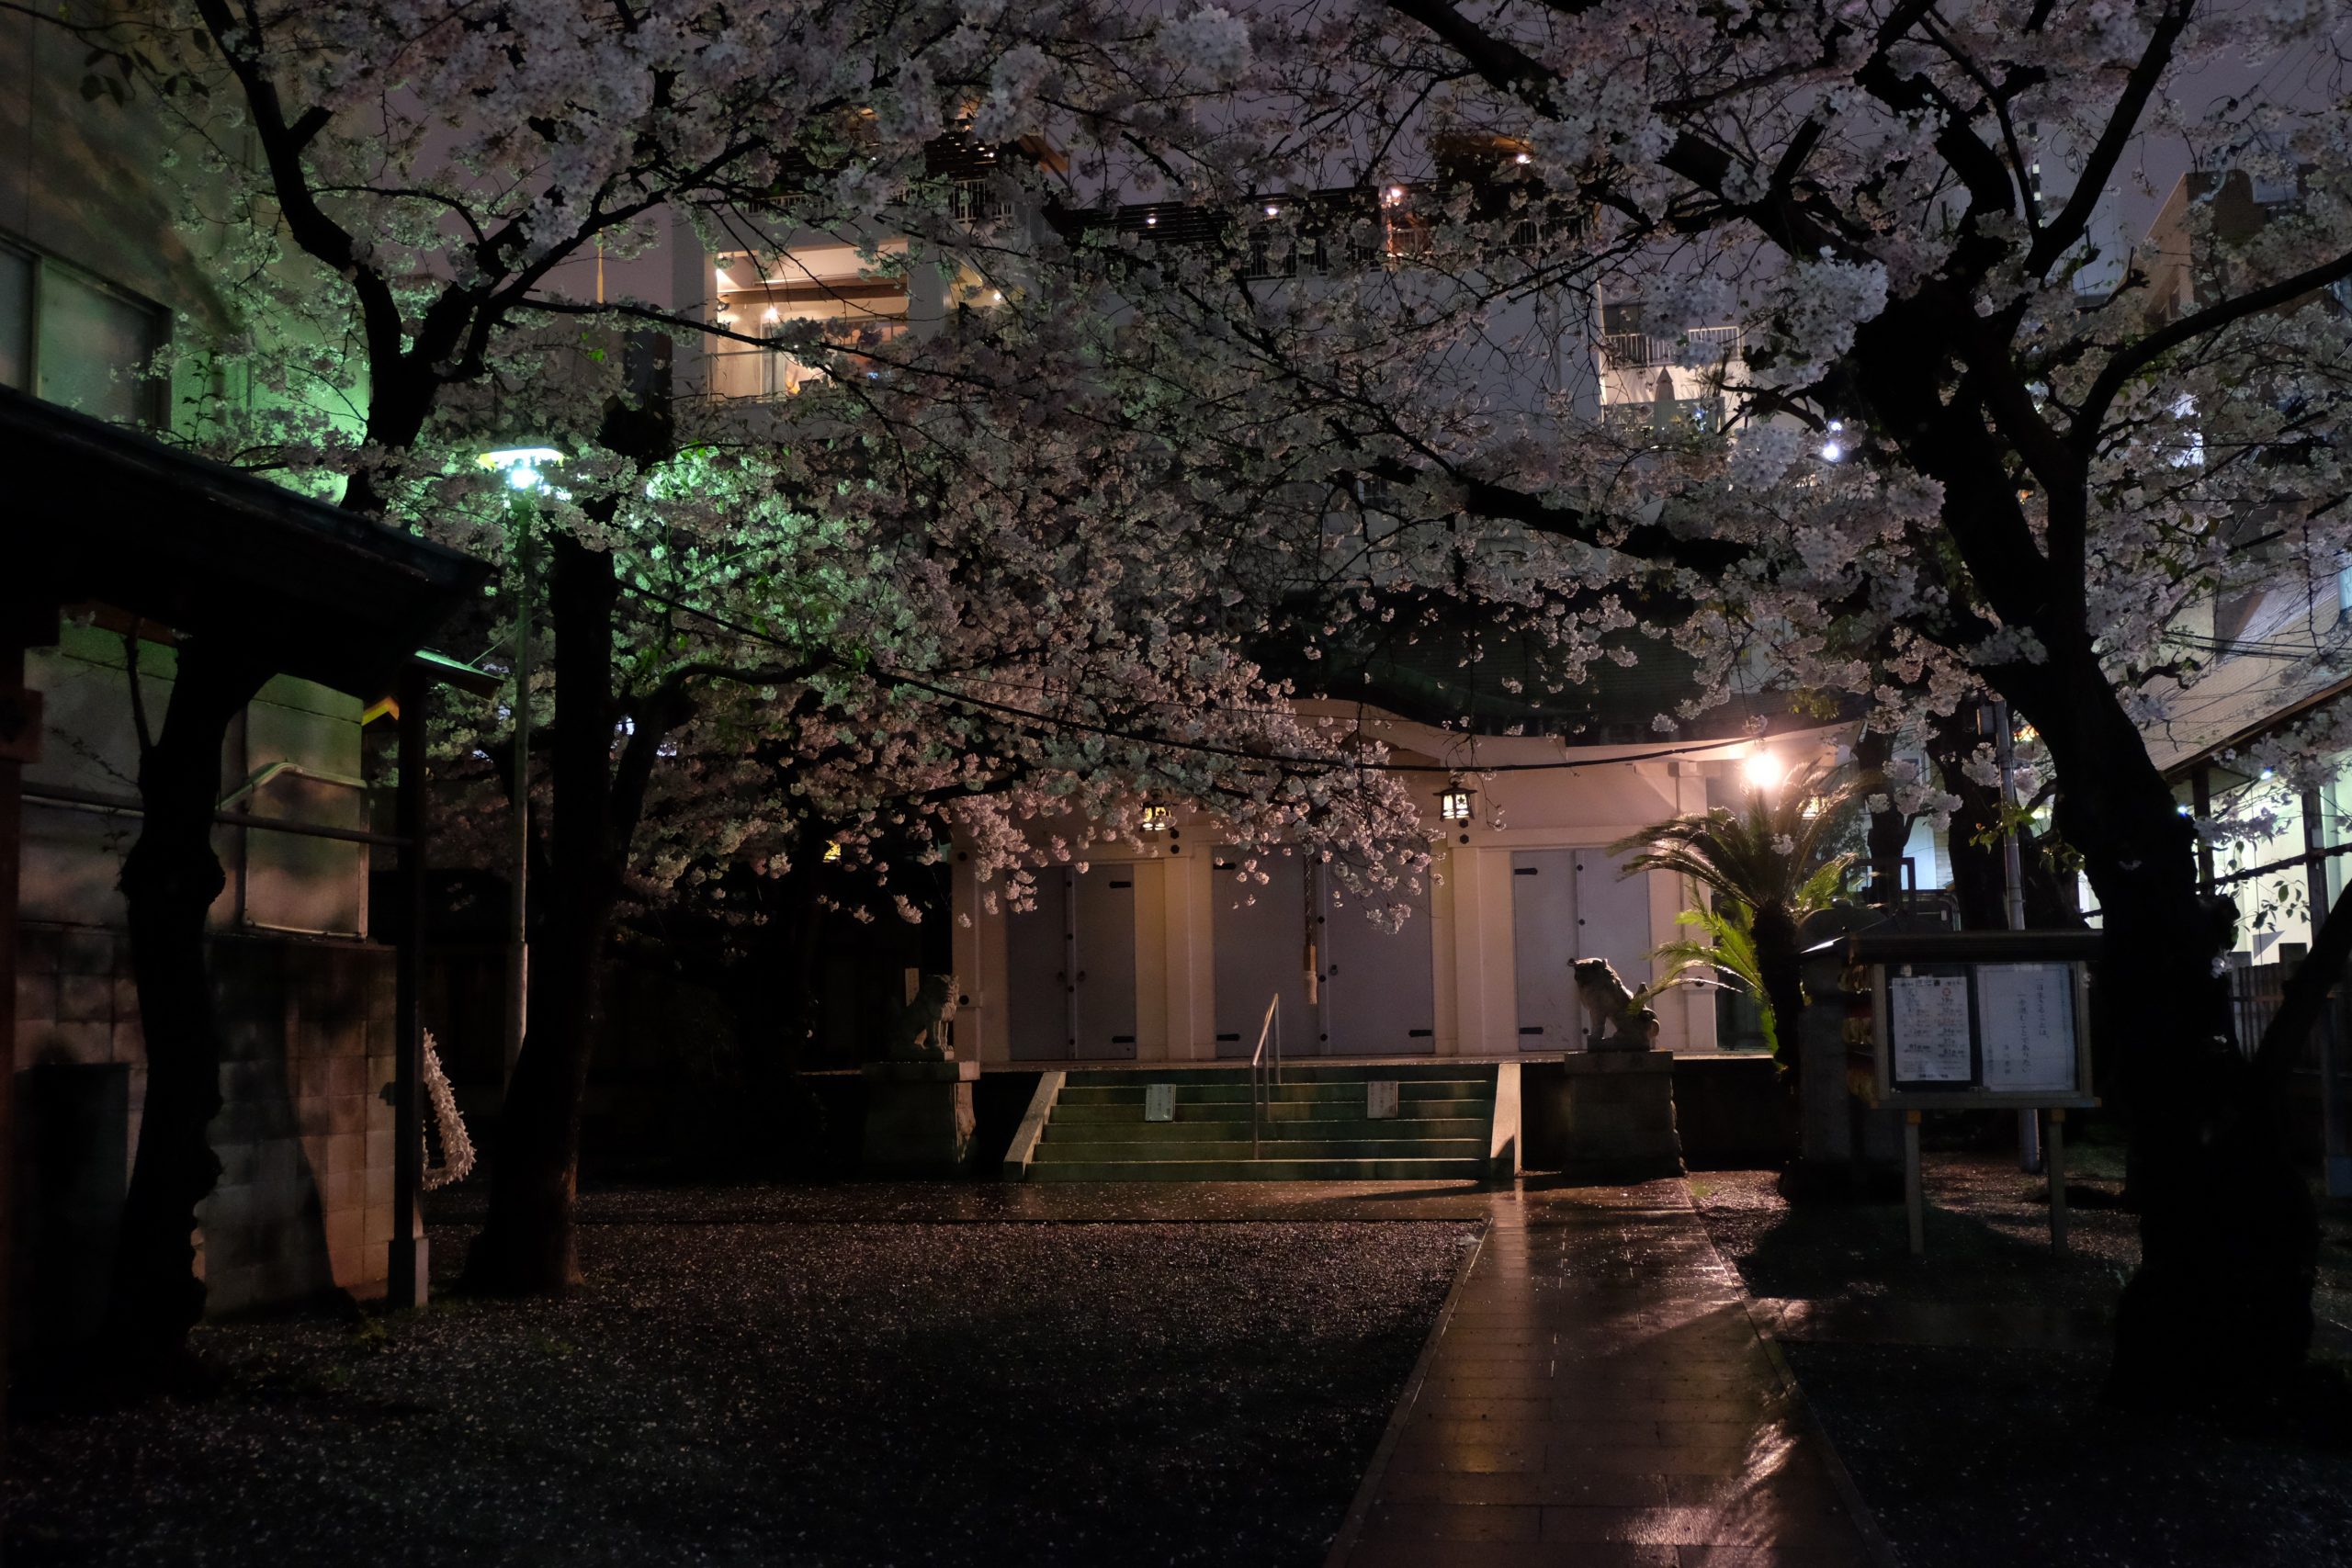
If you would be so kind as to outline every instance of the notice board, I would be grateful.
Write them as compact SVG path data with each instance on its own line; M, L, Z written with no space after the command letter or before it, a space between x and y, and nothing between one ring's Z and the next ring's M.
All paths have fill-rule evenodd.
M2077 1052L2074 966L2061 962L1978 964L1973 976L1980 1023L1983 1083L1987 1090L2062 1091L2075 1087Z
M1848 965L1868 973L1872 998L1876 1100L1880 1104L1958 1109L2003 1105L2086 1108L2097 1103L2091 1089L2088 1013L2088 959L2097 952L2098 932L1907 933L1874 937L1868 932L1839 940Z

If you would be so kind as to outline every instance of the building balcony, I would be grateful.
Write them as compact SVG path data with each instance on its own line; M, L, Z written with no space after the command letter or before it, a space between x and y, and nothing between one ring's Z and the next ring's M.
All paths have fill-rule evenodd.
M1600 347L1604 370L1623 370L1685 367L1694 362L1721 363L1737 350L1742 330L1735 325L1690 328L1677 334L1629 331L1603 335Z

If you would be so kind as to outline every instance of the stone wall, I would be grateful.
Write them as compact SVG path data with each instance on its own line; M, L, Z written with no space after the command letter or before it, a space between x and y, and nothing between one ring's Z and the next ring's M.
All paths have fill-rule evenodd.
M1528 1170L1566 1172L1615 1181L1682 1173L1682 1150L1676 1126L1676 1059L1668 1052L1595 1051L1570 1055L1521 1066L1523 1164Z
M200 1210L198 1269L208 1282L208 1309L216 1315L303 1300L337 1289L368 1298L386 1289L393 1162L391 1110L385 1093L394 1069L393 953L361 942L222 935L210 944L224 1043L221 1108L211 1138L224 1167L219 1186ZM103 1271L112 1227L90 1223L87 1193L111 1191L118 1205L136 1145L145 1084L144 1052L125 934L106 928L28 924L21 929L17 1006L19 1067L116 1065L128 1077L120 1136L93 1138L80 1159L122 1166L52 1179L50 1189L85 1195L73 1229L82 1234L79 1261L57 1259L53 1240L45 1270ZM75 1155L50 1141L44 1157L70 1162Z

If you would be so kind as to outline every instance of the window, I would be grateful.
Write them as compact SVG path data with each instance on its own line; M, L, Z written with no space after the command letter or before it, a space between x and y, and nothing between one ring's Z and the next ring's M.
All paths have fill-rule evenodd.
M122 423L156 422L162 415L161 383L142 373L164 340L164 316L161 309L51 258L0 243L0 382L96 417Z

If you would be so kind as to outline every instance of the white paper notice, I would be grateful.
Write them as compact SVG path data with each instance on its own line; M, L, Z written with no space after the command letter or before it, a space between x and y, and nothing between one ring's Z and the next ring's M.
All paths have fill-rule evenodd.
M1976 971L1977 998L1984 1062L1984 1085L1988 1090L2074 1090L2076 1065L2072 966L2061 964L1981 964Z
M1893 976L1888 981L1894 1078L1898 1082L1970 1082L1973 1074L1967 979L1958 976Z

